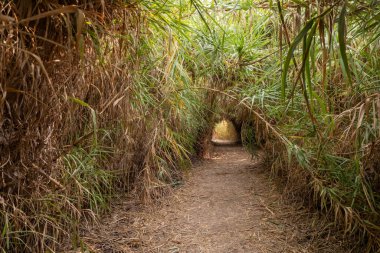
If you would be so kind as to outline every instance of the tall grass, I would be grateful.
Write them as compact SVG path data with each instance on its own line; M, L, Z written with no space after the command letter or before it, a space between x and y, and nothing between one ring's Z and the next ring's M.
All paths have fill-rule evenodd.
M111 1L27 1L9 0L0 2L0 172L1 234L0 247L3 252L56 251L67 236L75 246L81 245L79 230L80 224L96 220L97 215L107 210L111 197L122 190L134 193L148 201L165 192L179 180L178 168L188 165L190 155L196 152L202 155L209 144L214 123L224 116L242 124L243 143L253 151L256 144L266 148L273 173L288 179L288 190L328 214L345 233L359 237L358 246L367 245L367 252L379 247L380 218L379 171L380 132L379 59L379 5L374 1L271 1L267 3L251 0L234 1Z
M186 43L191 43L186 37L188 26L170 13L185 7L172 3L143 1L132 3L121 1L62 1L55 3L48 1L15 1L0 2L1 57L0 91L2 99L0 104L1 188L1 233L0 248L2 252L35 252L56 251L64 239L70 238L74 246L81 245L79 233L80 224L94 221L98 214L107 210L110 197L120 190L130 191L147 200L165 192L180 177L174 168L186 165L198 132L204 126L203 115L202 93L187 88L195 83L185 65L193 66Z
M253 1L240 1L233 5L222 3L205 7L212 18L208 18L208 26L203 35L213 42L223 41L220 58L208 57L215 64L209 64L207 72L225 79L217 88L230 96L220 95L219 105L224 113L230 113L252 127L256 136L249 135L257 143L246 141L249 146L263 144L269 152L273 172L287 178L289 191L303 198L313 200L311 203L326 212L345 232L359 237L358 244L363 243L367 251L376 250L379 246L380 219L379 158L375 155L379 147L379 82L378 64L379 40L378 5L372 1L357 3L346 1L275 1L268 5L261 5ZM207 35L207 30L220 31L216 40L213 32Z

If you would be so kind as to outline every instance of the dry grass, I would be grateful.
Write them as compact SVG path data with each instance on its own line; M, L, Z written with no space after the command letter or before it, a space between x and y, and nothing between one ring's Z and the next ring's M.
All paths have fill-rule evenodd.
M168 191L181 177L178 168L186 166L195 145L203 154L209 145L213 127L218 115L230 115L242 124L243 143L250 147L260 145L268 150L273 172L289 180L291 194L312 200L314 206L323 210L348 234L354 234L372 250L379 245L379 155L379 121L380 102L378 82L378 6L367 0L357 4L344 5L345 1L304 1L308 5L278 0L276 16L267 11L270 6L247 2L240 6L204 6L198 1L183 2L139 1L135 2L90 0L29 1L9 0L0 2L0 206L2 232L0 246L4 252L53 251L70 235L74 245L79 245L78 229L80 222L90 222L109 207L107 203L116 190L133 191L148 201ZM265 9L258 14L251 11L258 7ZM321 15L312 19L312 11Z
M179 76L177 69L167 69L167 64L158 65L150 63L161 57L168 62L172 59L169 54L175 55L180 54L152 39L152 31L167 31L153 25L155 15L147 15L149 8L159 8L120 1L44 1L14 1L0 3L0 162L1 166L0 183L1 217L0 222L2 229L0 248L3 252L32 252L55 251L63 239L70 239L75 246L81 244L78 235L79 224L93 221L97 215L108 208L108 200L116 190L132 190L132 185L138 195L148 200L164 192L178 177L172 170L176 165L184 166L193 141L180 134L182 130L189 135L193 130L190 126L182 124L183 114L192 109L190 104L186 104L173 93L173 83L184 86L185 77L180 76L182 81L171 81ZM173 34L168 32L158 35L165 39ZM192 92L181 95L196 98ZM153 14L163 16L161 8ZM156 51L156 47L163 47L163 51Z

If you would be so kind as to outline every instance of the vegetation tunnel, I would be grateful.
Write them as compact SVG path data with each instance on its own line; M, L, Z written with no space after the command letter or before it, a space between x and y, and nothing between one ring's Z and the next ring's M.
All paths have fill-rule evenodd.
M284 193L302 205L326 216L331 222L326 231L333 227L353 243L352 248L361 252L378 252L380 243L380 3L373 0L279 0L275 1L241 0L232 1L166 0L149 1L101 0L2 0L0 7L0 252L58 252L67 239L75 246L81 246L81 224L91 224L108 211L115 196L127 194L148 203L166 194L181 181L184 170L189 167L194 157L206 154L213 138L240 141L252 154L259 146L266 155L265 163L272 176L284 180ZM220 121L228 130L219 130Z

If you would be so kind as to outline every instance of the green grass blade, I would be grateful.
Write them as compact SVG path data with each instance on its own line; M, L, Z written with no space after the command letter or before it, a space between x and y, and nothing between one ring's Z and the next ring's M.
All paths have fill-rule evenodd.
M306 23L306 24L300 32L293 41L288 51L287 56L285 60L282 74L281 85L281 94L283 99L285 99L286 91L287 84L286 83L287 76L289 71L290 63L290 62L294 55L294 53L297 48L297 47L304 37L307 36L308 31L311 29L315 21L313 19Z
M342 65L342 69L343 73L347 80L350 86L352 86L352 80L348 62L347 54L346 37L346 31L345 33L346 27L346 17L347 9L346 11L346 6L345 4L342 8L339 18L338 25L338 34L339 44L340 54Z

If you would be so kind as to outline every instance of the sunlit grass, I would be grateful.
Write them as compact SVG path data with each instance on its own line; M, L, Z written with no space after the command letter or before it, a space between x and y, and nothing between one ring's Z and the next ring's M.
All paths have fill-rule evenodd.
M220 140L225 141L236 142L240 139L239 138L238 134L232 122L227 120L222 120L222 121L216 124L213 131L212 139L215 141Z

